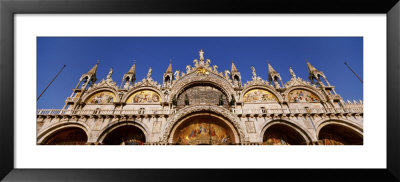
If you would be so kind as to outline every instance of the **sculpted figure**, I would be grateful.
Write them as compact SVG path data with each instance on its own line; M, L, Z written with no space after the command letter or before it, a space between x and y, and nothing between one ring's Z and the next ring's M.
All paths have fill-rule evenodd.
M206 62L205 66L208 67L209 67L210 61L211 63L210 59L207 59Z
M111 67L110 70L107 76L107 80L111 80L111 76L113 72L113 69Z
M213 71L215 72L219 72L217 71L218 67L217 65L216 65L213 66Z
M199 54L200 60L204 60L204 53L202 49L199 51Z
M187 65L186 68L186 72L189 73L191 69L190 65ZM196 59L195 61L197 61Z
M193 61L193 62L196 68L197 66L198 68L199 63L198 65L198 60L196 59L194 60Z
M225 72L225 78L228 79L229 79L229 75L227 75L231 73L227 70L225 70L224 74Z
M180 71L178 70L176 71L175 71L174 75L177 81L180 77L179 75Z

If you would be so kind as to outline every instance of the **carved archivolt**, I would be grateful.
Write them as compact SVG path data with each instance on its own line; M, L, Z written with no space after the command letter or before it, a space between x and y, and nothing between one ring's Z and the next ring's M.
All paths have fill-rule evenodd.
M245 127L242 123L238 122L240 120L228 110L222 107L216 106L189 106L180 110L167 120L167 122L166 127L164 127L162 143L167 143L170 135L172 135L171 131L177 122L178 122L182 119L196 112L209 112L214 113L218 115L220 115L230 121L237 131L240 139L240 142L243 143L247 141L248 139L246 130L244 129Z
M296 123L292 121L284 119L281 119L277 120L273 120L265 123L263 127L262 125L262 129L259 135L261 139L262 139L266 130L271 126L277 124L282 124L288 126L298 132L305 140L305 141L309 143L313 141L314 139L315 141L317 140L307 129ZM261 142L263 142L262 140Z
M349 120L339 119L324 119L315 124L317 128L316 135L317 139L318 138L320 130L325 126L332 124L340 125L350 129L355 132L359 134L361 136L363 136L363 127L356 123Z
M209 83L214 85L218 87L226 94L230 101L231 99L231 94L235 93L231 83L230 83L225 79L213 73L205 74L201 75L197 75L195 71L186 75L177 81L172 87L171 94L172 96L178 94L184 90L184 89L193 84L198 83ZM170 101L168 102L172 102L172 97L170 97Z
M120 127L125 126L134 126L138 128L142 131L145 136L146 141L148 141L149 133L149 129L142 124L138 122L134 121L128 121L124 120L126 121L117 121L110 123L108 127L104 128L100 133L99 137L97 138L97 142L102 143L106 136L114 130Z
M89 127L89 126L84 123L78 122L60 122L62 123L57 123L47 127L48 128L40 132L37 136L37 143L41 143L45 141L48 137L55 133L56 133L61 130L68 128L73 128L75 127L84 130L89 139L91 131Z

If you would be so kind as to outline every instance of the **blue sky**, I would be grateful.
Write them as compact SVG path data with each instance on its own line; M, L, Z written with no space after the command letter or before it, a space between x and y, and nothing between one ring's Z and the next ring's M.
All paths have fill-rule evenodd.
M267 60L280 74L284 83L290 79L289 66L293 69L297 76L308 81L308 70L305 62L305 58L319 70L324 72L329 82L336 87L336 92L346 100L363 100L363 85L343 63L347 62L358 75L363 79L363 37L37 37L37 95L39 95L64 64L68 65L37 102L37 108L62 108L66 98L70 96L81 75L87 71L100 60L97 76L98 81L106 77L111 66L114 71L112 77L119 87L123 76L133 64L133 60L136 60L136 80L139 81L146 77L149 66L153 69L152 78L162 84L162 78L171 58L173 65L173 70L179 70L184 71L186 65L193 65L192 61L199 58L198 51L203 48L205 58L211 60L211 65L217 64L220 72L231 68L231 62L234 61L236 66L241 73L243 85L247 80L251 80L251 65L255 67L258 76L267 79Z

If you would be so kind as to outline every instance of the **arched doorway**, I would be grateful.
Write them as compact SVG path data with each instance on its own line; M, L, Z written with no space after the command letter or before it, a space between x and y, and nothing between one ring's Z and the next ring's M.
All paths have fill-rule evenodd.
M229 145L234 144L238 141L237 139L237 135L232 126L223 118L213 114L207 113L199 113L188 117L182 120L178 124L173 131L172 139L172 143L178 145Z
M362 145L363 143L363 139L362 135L350 128L337 124L329 124L323 127L322 127L320 131L319 132L318 139L318 143L321 145Z
M125 125L117 128L113 130L109 133L107 135L104 139L102 143L102 144L107 145L142 145L146 142L145 135L142 131L142 130L135 126L131 125Z
M68 127L56 132L50 136L48 138L43 144L48 145L85 145L87 142L88 138L86 133L83 129L76 127Z
M287 125L283 124L274 124L267 128L263 136L263 144L266 145L307 145L307 142L303 136L297 131L293 128Z

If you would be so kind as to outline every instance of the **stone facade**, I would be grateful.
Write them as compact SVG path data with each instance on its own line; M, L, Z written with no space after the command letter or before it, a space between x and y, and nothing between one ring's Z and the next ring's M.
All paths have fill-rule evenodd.
M154 145L177 144L232 144L253 145L264 144L293 145L297 144L312 145L353 144L358 145L363 144L363 106L362 101L345 102L328 81L323 73L307 62L311 83L296 76L290 67L291 80L284 84L278 73L268 64L268 80L264 80L257 75L254 67L252 67L252 80L248 81L243 85L239 71L233 63L231 70L219 71L217 65L211 65L210 59L204 59L204 53L201 49L199 53L200 59L193 60L193 66L187 65L184 71L177 71L173 74L171 62L164 74L163 83L158 83L151 78L152 68L143 80L135 82L135 63L124 77L119 88L111 78L112 68L106 78L96 83L97 64L87 73L82 75L71 96L67 98L63 109L38 109L37 114L37 144L141 144Z

